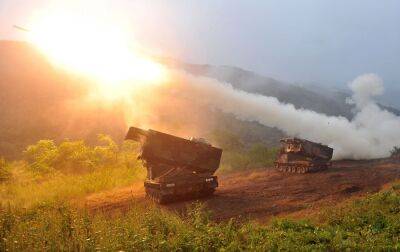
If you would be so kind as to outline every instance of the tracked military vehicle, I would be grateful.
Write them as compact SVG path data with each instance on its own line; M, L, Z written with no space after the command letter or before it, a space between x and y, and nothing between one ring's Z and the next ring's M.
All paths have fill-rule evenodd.
M326 169L331 165L330 161L332 157L333 153L333 149L327 146L317 143L312 142L307 140L296 138L281 139L281 148L276 159L275 166L279 171L297 173L303 173L314 172Z
M221 149L212 146L203 139L193 139L189 140L153 130L147 130L131 127L127 134L126 139L141 142L141 149L139 157L143 162L147 170L147 177L144 183L146 194L159 203L167 203L175 201L203 197L213 194L218 185L217 176L214 176L214 172L218 169L222 153Z

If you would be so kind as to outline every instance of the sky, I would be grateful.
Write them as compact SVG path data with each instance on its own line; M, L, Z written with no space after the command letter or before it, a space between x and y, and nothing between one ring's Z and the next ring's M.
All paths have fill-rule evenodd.
M84 3L82 8L87 15L100 9L104 12L118 14L131 27L135 40L152 52L194 63L236 66L285 81L343 87L358 75L372 72L381 76L390 90L400 93L400 1L396 0L267 0L263 1L253 0L140 0L116 0L112 1L96 0L74 1ZM25 25L29 16L34 12L61 1L37 0L0 0L0 39L22 39L19 31L12 28L14 24Z

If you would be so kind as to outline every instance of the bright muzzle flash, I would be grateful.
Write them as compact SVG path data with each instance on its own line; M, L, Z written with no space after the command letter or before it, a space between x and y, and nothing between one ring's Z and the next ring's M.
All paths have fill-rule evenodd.
M100 91L106 96L110 98L116 98L133 88L143 85L147 85L160 82L165 78L166 72L165 68L160 64L141 54L136 50L129 37L128 29L119 24L108 19L104 20L94 16L86 16L73 13L63 12L52 12L36 16L29 25L29 30L28 34L29 40L46 55L53 64L64 69L84 76L92 80L97 84Z

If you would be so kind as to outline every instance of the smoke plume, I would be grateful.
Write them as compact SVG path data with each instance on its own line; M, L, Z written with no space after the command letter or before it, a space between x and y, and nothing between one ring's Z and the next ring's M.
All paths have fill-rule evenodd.
M389 112L380 108L374 101L372 97L382 94L384 89L382 80L376 74L366 74L358 77L348 84L353 93L351 100L355 105L356 109L354 117L351 121L344 117L329 116L304 109L297 109L291 104L281 103L277 98L250 93L235 89L228 83L222 83L210 78L193 76L186 73L176 72L172 82L163 86L163 92L175 97L199 102L206 105L234 115L240 120L256 121L266 126L279 128L288 135L304 138L331 146L335 149L333 157L337 159L344 158L362 159L387 157L394 146L400 146L400 118Z

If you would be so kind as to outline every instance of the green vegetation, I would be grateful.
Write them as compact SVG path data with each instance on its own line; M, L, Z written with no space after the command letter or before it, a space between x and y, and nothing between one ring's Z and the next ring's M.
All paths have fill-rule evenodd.
M137 147L134 142L126 142L119 146L107 136L101 135L97 146L90 146L81 141L65 141L58 144L49 140L42 140L26 148L23 160L10 162L0 158L0 251L74 251L78 250L129 251L135 250L152 251L217 251L316 250L400 250L400 184L396 184L391 188L341 206L326 209L311 220L298 220L276 219L265 225L250 221L233 219L218 223L212 221L212 213L205 210L201 204L196 203L185 213L179 215L163 209L149 202L132 201L129 212L122 214L87 213L87 209L76 207L71 201L80 199L91 193L127 185L144 178L144 170L136 159ZM272 155L273 151L262 145L245 146L232 135L224 135L220 140L229 151L225 153L223 164L235 169L229 155L233 153L242 155L252 161L248 165L269 163L265 156Z
M254 250L258 251L273 250L347 250L400 250L400 186L398 185L390 189L353 202L341 207L329 209L320 215L320 223L313 223L309 221L298 221L277 219L268 225L263 225L252 222L238 222L234 220L220 223L213 222L210 218L210 214L197 203L189 210L186 215L180 216L162 210L152 205L137 202L132 204L131 209L128 213L112 217L101 215L90 215L84 211L80 211L64 205L50 205L40 206L27 210L17 209L10 207L1 210L0 217L0 250L20 251L25 250L79 250L134 251L138 250L149 251L159 250L164 251L229 251Z
M68 200L79 198L88 194L117 187L125 186L144 177L145 171L137 160L137 145L127 140L120 148L109 136L99 135L99 145L92 147L87 145L82 141L63 141L58 145L50 140L40 140L36 144L28 146L24 152L24 160L7 163L4 159L0 159L0 202L0 207L9 205L23 207L30 207L46 203L64 202Z
M23 152L23 160L10 162L0 158L0 207L9 205L23 207L32 207L46 203L51 204L81 198L88 194L113 188L126 186L136 181L144 179L145 171L137 159L138 144L131 141L125 141L120 147L107 135L98 135L98 145L91 146L82 141L75 141L65 140L58 144L51 140L41 140L34 144L27 147ZM221 131L214 135L216 141L218 141L224 150L220 172L259 167L264 167L271 164L275 157L275 149L271 149L262 144L254 144L247 147L235 135Z
M268 147L264 144L260 143L254 143L248 146L244 144L238 136L228 131L217 130L219 131L214 131L210 137L212 139L223 149L223 154L221 162L221 166L218 172L226 172L240 170L259 168L264 168L272 165L276 157L278 149L277 147Z
M391 156L396 158L400 157L400 147L396 146L391 150Z
M9 165L4 158L0 158L0 183L4 181L8 181L11 176L10 168Z

